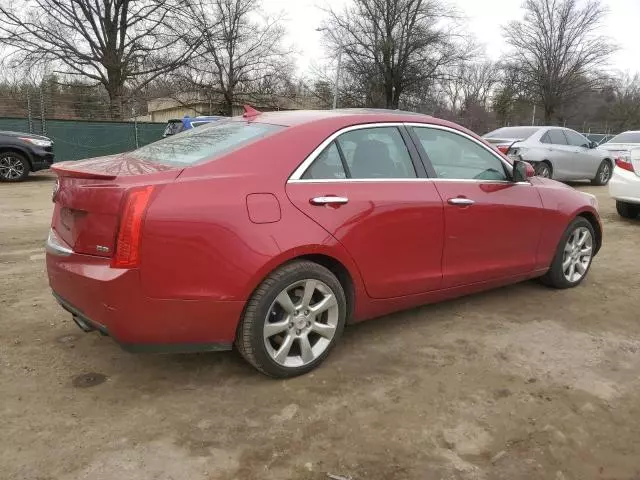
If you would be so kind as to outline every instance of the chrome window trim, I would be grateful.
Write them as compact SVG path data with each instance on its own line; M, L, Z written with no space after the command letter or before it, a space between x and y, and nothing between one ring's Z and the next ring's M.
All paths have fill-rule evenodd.
M339 136L345 133L357 130L373 128L395 127L398 128L403 126L405 122L380 122L378 123L371 123L355 125L343 128L335 132L322 142L299 166L288 179L288 181L305 182L313 182L318 180L308 179L301 179L306 171L313 162L327 146ZM399 178L397 179L335 179L348 181L363 180L377 181L384 180L393 181L422 180L419 178ZM410 153L407 146L407 153L410 157ZM336 181L330 178L329 181Z
M303 179L302 177L306 171L315 160L331 142L344 133L357 130L373 128L396 127L406 126L410 127L429 128L447 131L465 137L486 150L501 162L512 175L513 169L512 165L491 148L470 135L453 128L435 124L414 122L381 122L379 123L369 123L356 125L345 127L335 132L328 137L317 147L307 157L288 178L287 183L337 183L370 182L413 182L432 181L476 183L498 183L521 184L531 185L529 182L514 182L507 180L458 179L424 178L398 178L350 179Z

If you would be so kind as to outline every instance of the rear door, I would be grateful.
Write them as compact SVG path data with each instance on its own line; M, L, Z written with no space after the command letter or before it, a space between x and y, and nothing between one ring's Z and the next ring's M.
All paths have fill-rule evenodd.
M443 261L443 289L531 272L535 268L537 249L542 227L542 203L536 188L528 183L515 183L511 181L509 169L504 161L489 147L461 132L444 127L413 125L412 130L414 138L426 161L427 170L443 200L445 223Z
M443 204L434 184L426 179L426 172L402 124L370 124L347 128L331 136L304 162L287 183L287 194L295 206L319 224L344 245L360 269L368 294L374 298L389 298L440 289L442 281L441 265L443 242Z
M553 170L552 174L554 178L566 180L577 178L574 171L573 158L574 155L573 148L569 146L567 139L560 128L550 128L544 136L544 142L547 148L546 158L551 162Z

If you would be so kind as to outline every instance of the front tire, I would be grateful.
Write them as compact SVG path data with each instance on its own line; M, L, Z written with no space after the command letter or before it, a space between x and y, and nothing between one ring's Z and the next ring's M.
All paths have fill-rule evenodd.
M542 283L554 288L563 289L575 287L583 281L589 270L592 262L595 249L595 232L590 222L583 217L577 217L569 225L561 238L549 270L541 279Z
M624 218L631 219L635 219L640 213L640 205L633 204L626 202L616 201L616 209L619 215Z
M325 267L310 261L294 261L283 266L273 272L261 283L248 302L237 331L236 346L244 358L257 369L267 375L278 378L287 378L307 373L324 361L341 336L346 320L347 305L344 290L337 278Z
M593 185L600 186L606 185L609 181L611 177L612 171L612 167L611 163L607 160L603 160L599 167L595 178L591 182Z
M0 154L0 181L5 182L19 182L25 180L30 171L30 166L28 160L23 155L13 152L4 152Z
M550 164L546 161L542 161L537 164L534 168L535 174L540 177L552 179L552 168Z

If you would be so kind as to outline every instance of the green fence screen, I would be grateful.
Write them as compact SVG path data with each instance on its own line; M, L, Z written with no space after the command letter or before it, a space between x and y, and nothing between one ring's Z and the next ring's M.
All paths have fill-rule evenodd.
M33 120L31 134L43 134L52 139L54 145L55 161L77 160L82 159L125 152L136 148L136 133L138 146L142 146L161 139L166 124L158 123L112 122L63 120L46 120L44 132L40 121ZM29 119L21 118L0 118L0 131L13 131L30 133Z

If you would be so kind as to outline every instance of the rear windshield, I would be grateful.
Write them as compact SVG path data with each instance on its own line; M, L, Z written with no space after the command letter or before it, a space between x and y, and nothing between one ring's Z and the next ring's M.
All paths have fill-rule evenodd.
M625 132L611 138L607 143L613 143L611 144L620 143L640 143L640 132Z
M534 134L539 131L539 127L502 127L483 136L486 138L511 139L518 139L523 140L528 138Z
M212 123L171 136L133 151L130 155L149 162L180 166L188 166L220 157L224 154L281 130L285 127L275 125L255 123L250 123L242 121L226 121Z

